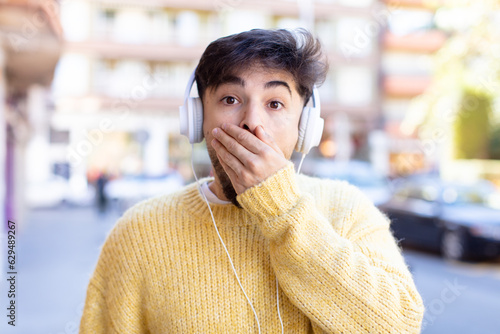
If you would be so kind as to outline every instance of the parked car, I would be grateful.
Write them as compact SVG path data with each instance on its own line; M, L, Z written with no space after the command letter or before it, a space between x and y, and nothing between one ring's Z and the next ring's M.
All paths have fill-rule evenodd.
M92 205L94 201L94 189L84 181L78 183L72 182L58 175L51 175L46 179L41 181L28 183L26 189L26 203L29 208L50 208L62 205L81 206L85 206Z
M129 175L109 181L105 186L104 191L106 195L120 211L123 211L134 204L142 200L156 196L173 192L179 189L184 185L184 181L178 172L173 172L168 174L158 176L138 175Z
M396 181L393 197L387 202L378 207L388 215L392 222L392 229L396 238L401 240L403 244L412 244L435 250L440 251L445 258L457 260L466 260L490 258L500 255L500 207L496 206L500 203L499 193L492 184L486 181L469 184L452 183L444 182L437 177L419 176Z
M318 177L331 179L344 180L357 187L371 199L375 205L383 204L390 199L391 194L387 178L382 175L375 170L370 163L363 161L349 161L317 160L312 163L305 164L303 169L304 173Z
M28 183L26 190L26 199L27 205L31 208L39 208L54 207L63 204L69 192L69 185L67 180L62 177L54 175L46 180L36 182Z

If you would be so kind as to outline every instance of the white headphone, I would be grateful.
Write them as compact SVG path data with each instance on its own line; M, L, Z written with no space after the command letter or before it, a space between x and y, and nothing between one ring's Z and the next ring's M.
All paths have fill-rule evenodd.
M304 107L300 118L298 140L295 149L299 153L307 154L311 148L319 145L323 131L324 125L324 121L320 116L320 105L319 94L317 89L314 85L312 97L313 107ZM184 99L184 104L179 107L180 117L180 132L189 138L190 143L198 143L202 141L204 137L203 132L203 106L200 97L189 97L190 93L195 80L195 71L193 71L187 84Z

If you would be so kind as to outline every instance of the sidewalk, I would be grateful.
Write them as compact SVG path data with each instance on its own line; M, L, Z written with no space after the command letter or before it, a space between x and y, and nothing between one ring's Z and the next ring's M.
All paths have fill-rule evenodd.
M17 237L17 252L16 265L18 274L16 285L16 327L7 324L6 309L8 301L6 279L2 279L1 290L2 319L0 326L0 333L47 334L77 333L88 282L93 271L102 245L107 234L119 217L116 211L109 212L105 215L99 215L94 208L74 208L63 207L55 209L35 210L26 214L26 226ZM2 278L7 271L2 267Z

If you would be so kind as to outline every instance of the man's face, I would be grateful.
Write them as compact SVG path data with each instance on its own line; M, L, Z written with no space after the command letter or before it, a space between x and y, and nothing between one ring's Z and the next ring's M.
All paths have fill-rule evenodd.
M234 124L255 134L255 129L260 125L264 128L265 132L272 137L287 159L291 158L298 136L298 125L304 102L297 90L292 75L285 71L270 70L258 66L238 73L227 82L214 89L209 87L205 92L203 100L204 114L203 132L206 139L207 147L215 173L215 182L219 183L226 198L236 204L236 193L228 176L223 169L211 144L213 138L212 131L215 127L219 127L224 123Z

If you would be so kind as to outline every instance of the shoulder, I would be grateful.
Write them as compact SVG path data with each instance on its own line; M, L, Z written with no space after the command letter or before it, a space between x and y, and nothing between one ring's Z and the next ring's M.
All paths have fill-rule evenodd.
M147 234L155 233L160 225L165 225L171 218L175 214L179 213L186 204L187 200L192 194L196 194L196 188L195 184L189 184L174 192L167 195L161 195L144 200L130 207L118 220L109 234L108 239L116 240L131 239L137 240L139 237L143 237Z
M357 229L363 227L372 226L369 228L381 228L385 229L389 228L390 221L359 188L345 181L328 179L324 179L303 175L299 175L297 179L300 189L305 193L310 194L314 200L316 207L336 225L341 226L342 234L352 233Z
M297 181L301 190L312 195L317 199L327 198L329 201L340 202L348 202L352 201L356 202L361 201L363 202L367 200L369 201L363 193L356 187L343 180L324 179L301 174L297 176Z
M139 264L142 263L154 253L158 245L165 236L165 229L170 228L170 225L175 225L175 219L178 219L179 214L182 210L181 204L186 196L188 196L193 185L189 185L171 194L154 197L140 202L128 209L117 221L107 236L101 250L100 259L100 264L97 269L101 273L112 271L118 267L136 268L138 273L142 270Z
M189 200L196 200L199 195L196 183L192 183L182 187L178 190L169 194L156 196L142 201L134 205L125 212L123 216L129 219L148 219L155 218L159 215L173 209L177 210L182 207L188 205Z

